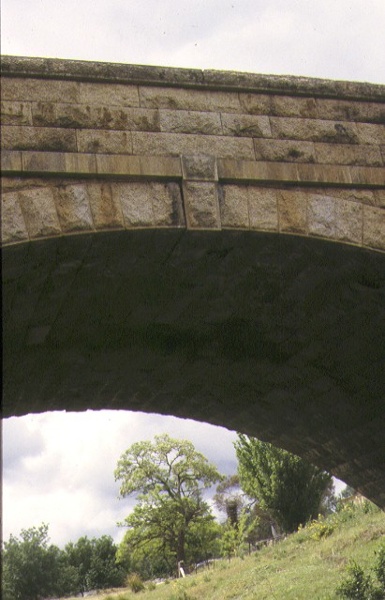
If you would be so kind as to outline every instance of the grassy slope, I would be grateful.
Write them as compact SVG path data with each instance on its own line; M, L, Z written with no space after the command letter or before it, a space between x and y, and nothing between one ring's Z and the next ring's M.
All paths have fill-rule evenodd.
M364 514L361 509L348 510L334 518L334 530L326 537L319 539L312 539L311 535L320 531L322 524L302 531L273 546L264 549L242 560L238 558L231 561L220 561L211 570L179 580L157 586L156 589L135 594L127 590L94 597L100 600L131 600L135 598L139 600L236 600L332 600L337 586L346 575L346 565L352 560L368 568L373 564L374 553L385 540L385 513L377 511Z

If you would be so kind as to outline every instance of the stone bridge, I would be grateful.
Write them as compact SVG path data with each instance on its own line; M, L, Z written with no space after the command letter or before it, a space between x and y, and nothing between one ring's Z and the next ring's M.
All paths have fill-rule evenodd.
M332 472L384 508L385 504L385 86L298 78L28 58L2 57L2 143L3 343L3 416L51 410L126 409L169 414L203 420L254 435L296 453Z

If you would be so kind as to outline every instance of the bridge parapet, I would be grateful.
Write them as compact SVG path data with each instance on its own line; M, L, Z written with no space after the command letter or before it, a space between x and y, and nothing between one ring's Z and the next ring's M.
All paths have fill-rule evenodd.
M319 237L385 251L385 86L311 79L68 61L4 57L2 93L3 244L48 236L115 228L185 227L189 229L248 229Z

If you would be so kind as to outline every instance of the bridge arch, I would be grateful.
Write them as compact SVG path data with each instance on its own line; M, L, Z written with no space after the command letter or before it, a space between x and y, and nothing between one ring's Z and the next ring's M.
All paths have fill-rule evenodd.
M74 410L110 408L157 412L203 420L255 435L292 451L331 471L380 505L385 506L384 415L385 381L385 265L384 86L235 74L5 57L3 62L4 100L2 225L3 230L4 416L59 409Z

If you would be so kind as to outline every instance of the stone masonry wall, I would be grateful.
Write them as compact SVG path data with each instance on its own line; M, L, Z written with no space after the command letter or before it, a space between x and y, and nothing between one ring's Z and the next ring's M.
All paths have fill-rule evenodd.
M48 236L99 229L147 227L181 227L204 229L234 228L311 235L385 251L385 86L240 74L38 59L4 57L2 91L3 244Z

